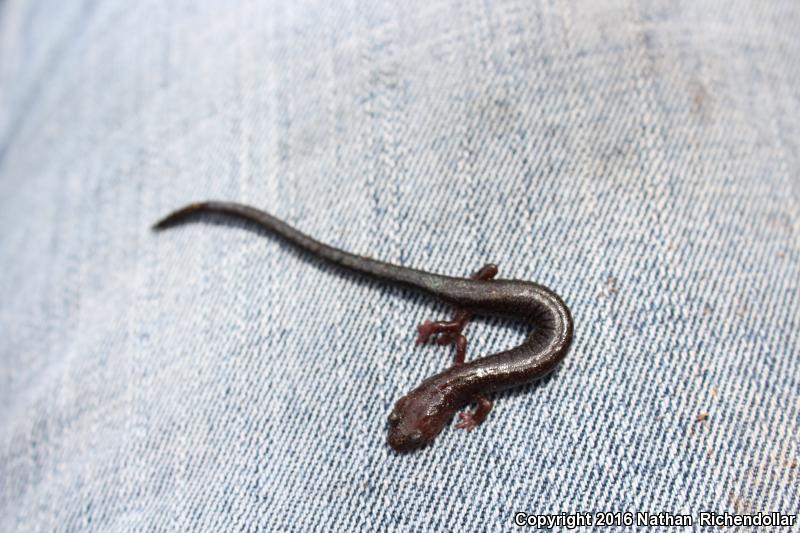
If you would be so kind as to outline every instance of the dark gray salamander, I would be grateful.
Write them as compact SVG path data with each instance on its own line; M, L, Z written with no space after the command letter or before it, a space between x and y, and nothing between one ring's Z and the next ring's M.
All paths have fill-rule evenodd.
M194 214L211 213L227 215L253 223L275 234L301 249L341 267L393 284L415 289L452 304L461 310L457 318L449 322L424 323L420 328L420 341L426 341L434 334L440 334L439 344L454 342L458 348L455 365L426 379L417 387L397 401L389 418L388 443L397 451L409 451L431 442L455 413L470 402L477 401L478 407L474 413L461 413L462 422L458 426L469 430L482 422L491 409L487 394L532 382L551 372L566 355L572 341L573 323L569 309L556 293L540 284L518 280L491 279L497 268L487 274L478 273L472 278L450 277L392 264L357 255L320 243L264 211L237 203L209 201L192 204L170 214L155 225L154 229L161 230L182 222ZM466 341L461 333L464 322L473 314L498 315L518 320L533 326L533 331L522 344L512 349L463 362Z

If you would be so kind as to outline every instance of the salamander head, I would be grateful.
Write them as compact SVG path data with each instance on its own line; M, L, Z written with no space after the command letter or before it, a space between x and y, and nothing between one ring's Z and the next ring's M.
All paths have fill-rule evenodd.
M389 416L389 432L387 441L391 447L400 452L410 451L428 444L440 433L448 419L453 415L453 409L449 404L441 390L433 386L427 386L423 385L398 400L392 412Z

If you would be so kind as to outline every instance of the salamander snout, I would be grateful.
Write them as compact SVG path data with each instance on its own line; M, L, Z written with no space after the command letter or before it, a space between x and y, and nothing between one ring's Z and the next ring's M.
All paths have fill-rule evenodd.
M401 431L390 429L389 435L387 440L390 446L396 450L401 452L410 451L424 446L429 441L426 441L421 431L415 430L409 433L405 433Z
M429 443L439 434L452 413L445 409L445 402L440 392L426 390L422 387L397 400L392 412L389 416L389 431L387 441L391 447L400 452L407 452L421 447Z

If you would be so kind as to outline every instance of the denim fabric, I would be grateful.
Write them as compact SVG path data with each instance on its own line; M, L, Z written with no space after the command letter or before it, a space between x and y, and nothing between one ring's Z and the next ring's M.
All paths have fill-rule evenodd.
M599 2L465 1L347 2L4 0L0 10L0 531L261 530L513 530L513 512L798 512L800 486L800 5L794 0L766 2ZM497 395L489 420L471 434L448 426L431 447L399 457L386 446L386 418L395 400L451 361L451 348L415 345L415 327L424 319L450 316L453 309L413 293L342 274L240 224L209 220L154 235L149 228L160 216L188 202L207 198L239 200L265 209L325 242L391 262L461 276L492 260L503 277L536 280L558 291L572 308L576 330L574 345L560 369L543 382ZM512 346L526 335L512 323L489 319L470 322L468 359Z

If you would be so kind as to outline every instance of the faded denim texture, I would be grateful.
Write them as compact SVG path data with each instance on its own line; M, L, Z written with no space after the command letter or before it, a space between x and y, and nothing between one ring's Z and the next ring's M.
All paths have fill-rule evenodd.
M800 495L800 85L800 5L796 2L614 2L450 1L373 2L47 1L4 0L0 13L0 531L347 529L439 530L511 529L514 511L797 512ZM467 274L489 260L499 263L500 276L536 280L558 291L572 308L577 335L562 368L541 383L499 395L489 421L470 434L448 426L431 447L400 457L386 446L386 417L396 399L451 361L451 348L414 345L417 323L450 315L453 309L411 293L346 276L238 223L207 220L156 235L148 227L161 216L188 202L207 198L237 200L266 209L326 243L385 260L448 274ZM514 345L525 333L503 321L479 320L468 325L469 358Z

